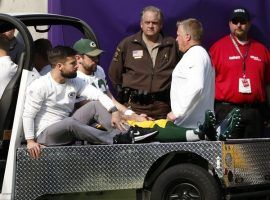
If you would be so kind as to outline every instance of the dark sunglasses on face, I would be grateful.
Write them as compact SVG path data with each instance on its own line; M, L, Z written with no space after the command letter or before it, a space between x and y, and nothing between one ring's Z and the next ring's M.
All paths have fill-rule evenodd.
M242 26L243 25L247 24L247 21L246 20L236 19L232 19L231 22L235 25L237 25L239 22Z

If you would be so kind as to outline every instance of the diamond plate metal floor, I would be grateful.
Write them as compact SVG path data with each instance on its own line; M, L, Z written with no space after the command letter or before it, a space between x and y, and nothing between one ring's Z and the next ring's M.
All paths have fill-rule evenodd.
M122 190L120 191L113 191L97 192L93 192L78 194L71 194L53 195L48 195L38 198L38 200L136 200L136 191L134 190Z

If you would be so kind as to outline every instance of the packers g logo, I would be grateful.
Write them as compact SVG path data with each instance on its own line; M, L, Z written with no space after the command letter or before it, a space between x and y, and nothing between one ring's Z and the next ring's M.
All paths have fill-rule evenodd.
M75 98L76 94L75 92L70 92L68 95L69 98Z
M93 41L89 43L90 47L91 47L95 48L96 46L95 41L94 43Z

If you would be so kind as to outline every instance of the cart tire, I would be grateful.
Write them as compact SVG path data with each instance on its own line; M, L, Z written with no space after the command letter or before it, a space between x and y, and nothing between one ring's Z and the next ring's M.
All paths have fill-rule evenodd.
M169 168L162 173L157 179L154 184L151 191L151 200L221 200L220 193L220 189L218 185L213 176L212 176L203 168L199 166L192 164L180 164Z

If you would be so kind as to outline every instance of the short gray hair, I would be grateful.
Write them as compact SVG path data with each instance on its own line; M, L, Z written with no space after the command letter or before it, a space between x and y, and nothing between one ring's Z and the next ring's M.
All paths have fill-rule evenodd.
M199 43L202 39L203 33L203 28L202 23L198 20L194 18L191 18L187 19L180 21L177 22L177 27L182 26L185 33L190 34L191 38L195 41L199 41Z
M143 9L141 12L141 21L142 21L143 16L145 13L145 12L149 11L153 12L157 14L159 19L162 24L163 22L163 15L162 11L158 8L154 6L148 6L144 8Z

